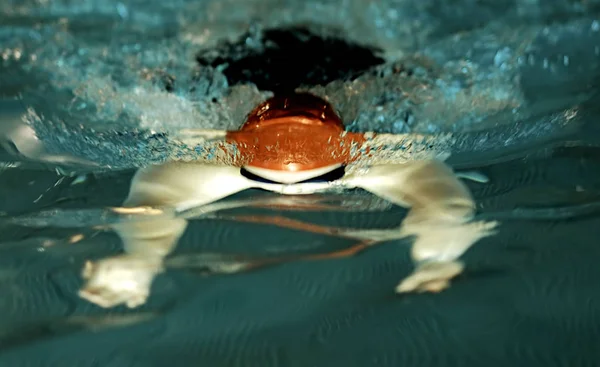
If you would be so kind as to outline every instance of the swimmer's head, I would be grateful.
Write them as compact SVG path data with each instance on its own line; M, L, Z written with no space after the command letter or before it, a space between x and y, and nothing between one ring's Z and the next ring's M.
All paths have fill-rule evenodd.
M350 149L353 141L362 141L362 135L346 133L341 119L328 102L311 94L301 93L270 98L259 105L249 114L240 131L228 133L228 140L236 144L240 153L248 160L244 166L248 171L256 175L276 182L287 183L299 182L320 176L330 172L347 163L350 159Z

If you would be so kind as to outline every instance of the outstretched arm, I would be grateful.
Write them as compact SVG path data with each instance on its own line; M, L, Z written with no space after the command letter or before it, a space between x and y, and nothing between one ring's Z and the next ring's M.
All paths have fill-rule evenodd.
M448 286L448 280L462 272L463 266L459 259L465 251L480 239L493 234L497 222L472 222L476 208L475 203L469 190L445 163L437 160L410 161L404 164L377 165L370 167L364 175L350 175L343 180L351 186L360 187L396 204L410 209L399 230L365 231L353 233L359 237L380 240L416 236L410 253L416 266L415 271L398 285L397 292L422 291L438 291Z
M103 307L111 307L124 303L129 307L135 307L145 303L154 277L163 270L163 260L174 248L187 226L187 220L180 217L146 214L112 226L123 241L124 254L94 262L88 261L82 273L86 283L79 293L84 298ZM179 162L174 162L159 166L153 166L141 169L136 173L132 180L129 194L123 205L126 208L152 207L156 208L165 207L173 208L179 211L210 203L250 187L251 183L241 175L238 167L209 165Z

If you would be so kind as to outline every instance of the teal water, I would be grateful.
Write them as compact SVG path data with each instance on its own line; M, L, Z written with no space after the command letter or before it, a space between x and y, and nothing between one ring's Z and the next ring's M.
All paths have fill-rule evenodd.
M597 148L559 148L542 158L522 158L480 168L490 179L490 184L470 183L483 215L499 218L502 224L498 235L480 241L464 257L468 270L441 294L393 294L394 285L412 269L406 240L385 242L353 257L328 261L294 262L234 275L209 275L192 266L170 270L157 278L148 303L135 311L120 307L104 310L76 297L82 283L79 272L85 259L111 256L121 251L118 238L110 232L95 233L87 226L74 227L72 210L87 211L91 223L102 221L96 210L109 203L117 204L126 192L130 172L93 178L74 186L65 180L44 193L44 197L32 205L23 188L54 186L57 176L51 171L10 169L3 171L3 210L17 207L28 213L50 209L57 223L39 228L2 221L2 273L2 365L151 366L200 364L213 366L400 365L595 365L599 327L596 322L600 311L597 233L600 205L600 162ZM350 246L351 241L264 225L241 223L216 218L194 220L172 256L186 256L207 252L218 252L264 256L283 253L320 253ZM377 212L311 212L234 209L233 213L278 214L319 224L383 228L395 226L403 217L403 209L382 207ZM71 245L68 240L81 232L89 237ZM252 191L241 196L268 195Z
M172 2L3 2L0 6L0 253L0 366L296 366L300 367L365 366L599 366L600 318L600 141L598 97L600 30L597 2L456 2L452 7L436 2L350 2L182 1ZM274 90L298 87L331 100L351 130L458 134L454 144L431 143L431 149L450 149L450 165L458 171L476 171L490 178L488 183L465 181L476 199L479 218L501 222L496 235L479 240L463 257L467 269L445 291L435 294L396 294L393 287L411 272L410 239L381 242L356 255L338 259L298 261L296 257L347 249L357 242L332 235L236 220L241 215L281 216L326 227L391 228L399 226L407 211L362 191L297 197L283 206L233 208L194 218L168 260L167 270L155 279L148 302L139 308L101 308L79 297L84 262L121 254L122 242L107 226L125 218L108 209L122 205L136 167L178 156L201 154L168 140L183 128L236 128L247 111ZM305 85L286 85L280 76L293 71L278 68L279 55L270 45L298 44L286 31L276 37L263 30L307 26L299 35L324 52L337 47L327 58L308 60L314 68L297 68L307 75L289 74L289 80ZM246 259L292 258L272 265L232 274L215 273L201 261L207 253L233 255ZM278 199L273 193L250 189L222 201L252 203ZM369 55L367 65L343 63L350 55ZM332 35L345 41L323 45L316 35ZM306 208L307 204L327 205L322 209Z
M202 364L211 366L404 365L593 365L597 362L598 314L600 310L597 228L600 223L600 151L594 147L560 147L478 168L491 179L489 183L468 183L477 200L481 216L502 221L498 235L481 240L463 256L468 268L447 291L437 294L393 294L394 285L411 271L408 240L386 241L351 258L285 263L249 272L228 275L208 274L191 261L182 268L172 268L157 278L148 303L138 309L102 309L79 298L76 291L82 284L80 272L85 260L113 256L121 251L119 238L109 231L98 231L91 228L108 220L103 207L120 204L127 192L131 171L105 174L77 183L50 170L7 167L2 173L2 250L2 329L0 362L4 365L151 366ZM352 246L349 240L266 225L244 223L218 218L194 219L171 257L184 259L208 252L228 253L260 257L287 254L321 253ZM367 193L355 192L346 196L371 203L371 211L309 211L241 208L224 211L223 215L248 214L278 215L324 225L365 228L388 228L399 225L405 210L372 201ZM275 196L253 190L225 200ZM68 242L81 233L86 237L73 244Z

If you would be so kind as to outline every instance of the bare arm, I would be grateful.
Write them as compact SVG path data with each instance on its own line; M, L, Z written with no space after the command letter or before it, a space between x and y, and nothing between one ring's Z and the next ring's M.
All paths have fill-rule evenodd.
M350 185L362 188L398 205L409 208L409 212L399 229L356 233L361 238L373 236L373 239L382 240L412 236L416 236L410 253L416 266L415 271L396 287L398 292L419 291L438 291L448 286L448 280L462 272L463 266L459 259L465 251L480 239L495 233L491 230L497 226L497 222L472 222L476 207L473 197L468 189L445 163L437 160L410 161L404 164L396 164L372 166L364 175L348 176L347 181Z
M111 307L124 303L129 307L136 307L146 302L154 277L163 270L163 260L174 248L187 226L187 220L180 217L141 215L136 219L116 224L113 228L123 241L124 254L94 262L87 262L82 275L87 282L78 294L84 298L103 307ZM132 180L129 194L123 205L125 208L146 207L168 207L182 210L207 204L248 188L251 184L247 179L239 174L239 168L228 166L215 166L190 163L176 162L158 166L152 166L139 170Z

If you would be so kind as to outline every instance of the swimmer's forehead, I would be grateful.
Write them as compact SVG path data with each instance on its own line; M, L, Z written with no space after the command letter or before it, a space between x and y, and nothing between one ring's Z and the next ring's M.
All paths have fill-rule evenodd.
M252 111L249 114L244 125L253 125L265 121L288 116L302 116L317 119L317 120L342 127L343 125L341 119L331 105L326 101L316 96L305 93L300 93L286 96L276 96L269 99L260 104Z

